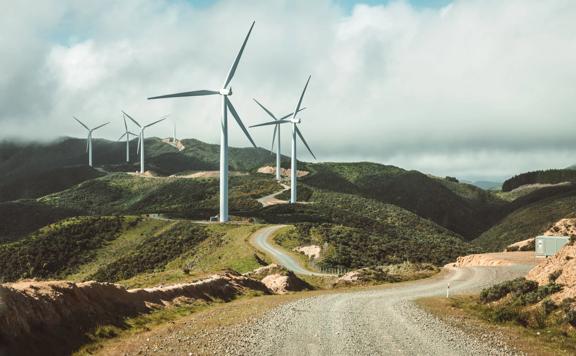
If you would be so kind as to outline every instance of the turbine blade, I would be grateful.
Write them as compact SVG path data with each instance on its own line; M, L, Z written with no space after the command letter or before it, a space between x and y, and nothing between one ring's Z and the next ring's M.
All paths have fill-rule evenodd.
M100 125L92 129L92 131L94 131L110 123L111 122L107 122L105 123Z
M297 119L296 118L297 113L300 111L301 104L305 93L308 85L311 78L311 76L310 75L303 90L297 105L295 110L293 114L293 119Z
M125 131L128 132L127 121L126 123L126 118L127 117L123 116L124 125L125 127Z
M288 114L280 118L279 120L283 120L289 117L293 116L293 113L289 113L291 114ZM306 107L302 108L297 112L300 112L306 109Z
M137 153L138 154L139 154L141 143L141 135L139 135L138 138Z
M124 134L119 137L117 141L119 141L125 136L129 133L127 132L124 133Z
M227 88L234 75L246 45L249 37L254 26L255 22L254 20L248 32L239 52L231 68L230 69L223 86L223 88Z
M140 128L141 128L141 126L136 120L126 113L127 112L122 111L123 114L127 117L135 124Z
M130 132L126 132L129 134L133 136L137 136L137 134Z
M236 121L247 137L255 148L257 148L257 145L256 145L248 131L242 122L239 116L230 100L226 97L226 104Z
M144 126L144 128L150 127L151 126L162 121L166 119L167 118L162 118L162 119L155 121L149 124Z
M167 98L180 97L197 96L216 95L220 93L218 91L206 90L196 90L198 91L193 91L178 93L159 96L151 97L148 98L148 100L157 99Z
M275 125L274 128L272 144L271 148L271 152L275 151L274 150L274 146L276 134L278 129L278 125Z
M254 98L252 99L270 116L275 120L278 120L270 110L269 110L265 107L259 102Z
M88 152L89 148L89 144L91 136L91 133L89 133L87 137L86 144L86 152Z
M296 132L297 134L300 138L310 153L314 158L316 161L316 158L314 154L307 143L297 126L296 127Z
M75 117L72 117L85 128L88 130L90 130L85 124Z
M250 128L258 127L262 126L275 125L287 123L291 123L291 121L279 120L277 121L273 121L259 124L253 125L250 126Z

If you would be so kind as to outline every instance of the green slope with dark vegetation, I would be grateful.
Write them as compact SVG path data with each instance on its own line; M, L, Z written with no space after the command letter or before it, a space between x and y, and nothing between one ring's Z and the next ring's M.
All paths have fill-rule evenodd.
M39 203L33 200L22 200L11 202L0 202L0 236L0 244L13 241L23 237L32 232L44 226L65 218L82 214L78 211L73 209L63 208L59 208Z
M502 186L502 191L507 192L524 185L539 184L555 184L565 182L576 182L576 170L568 169L551 169L549 170L543 170L523 173L515 176L505 181Z
M561 191L543 199L537 199L533 202L525 197L525 204L519 204L518 209L511 209L512 211L498 223L493 226L472 242L474 244L488 250L495 251L501 250L510 244L533 237L544 232L560 219L576 215L576 189L573 185L571 190ZM544 192L534 192L538 195Z
M102 175L102 173L88 167L85 139L69 138L62 138L52 142L44 143L0 142L0 201L7 201L25 198L34 198L63 190L81 182ZM161 175L170 175L186 171L218 170L219 166L219 145L208 144L194 139L181 140L186 148L181 151L157 138L147 138L146 143L146 169L151 170ZM136 150L136 140L131 141L131 163L125 163L125 143L98 139L93 139L93 158L95 166L113 172L136 172L139 168L139 162ZM253 171L262 166L273 163L275 158L267 150L259 148L231 148L229 152L229 165L231 170L246 171Z
M67 190L49 195L38 200L42 203L60 208L75 209L91 215L130 214L167 214L174 216L193 218L206 218L217 213L218 207L219 181L213 178L161 178L143 177L121 173L115 173L104 177L84 182ZM281 189L277 182L264 176L256 175L236 176L230 178L229 187L230 209L232 213L249 211L261 208L256 198L272 193Z
M255 251L247 243L250 234L258 227L237 225L215 225L197 224L187 220L175 221L148 219L131 216L101 216L97 217L80 217L65 219L42 228L19 241L0 245L0 282L8 282L24 278L84 280L119 282L129 286L148 286L169 281L192 280L220 270L234 268L240 272L246 272L259 266Z
M369 163L326 163L324 164L306 165L312 173L301 180L307 185L319 189L358 195L375 200L396 205L411 211L423 217L433 221L461 235L466 239L470 240L476 237L499 219L499 208L506 203L491 193L470 185L440 179L428 176L416 171L406 171L396 167Z

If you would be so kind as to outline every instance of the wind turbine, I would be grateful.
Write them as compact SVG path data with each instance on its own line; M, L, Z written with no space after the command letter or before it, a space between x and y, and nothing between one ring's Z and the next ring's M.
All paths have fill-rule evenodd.
M248 131L242 122L237 112L229 98L233 93L230 83L233 78L243 52L255 23L253 22L237 55L220 90L200 90L152 97L147 99L155 99L179 97L197 96L218 95L222 96L221 138L220 143L220 209L219 218L220 222L226 222L229 220L228 215L228 121L227 116L229 110L230 112L242 130L254 147L257 147Z
M88 158L89 166L92 167L92 135L93 131L94 131L110 123L108 122L107 122L91 129L86 125L78 119L75 117L73 117L76 121L84 127L88 132L87 141L86 152L88 152Z
M301 120L296 118L301 106L303 98L310 80L311 76L309 76L298 102L295 110L290 119L282 119L251 126L252 127L271 125L277 125L287 123L292 123L291 169L291 194L290 203L295 204L297 201L297 154L297 136L300 138L312 156L316 159L316 158L297 126L297 124L301 123Z
M277 145L276 160L276 178L279 182L281 179L281 148L280 121L284 120L289 117L293 116L293 113L288 114L280 118L278 118L268 109L255 99L252 99L276 122L274 129L273 138L271 151L275 150L274 149L274 144L276 140ZM303 108L299 110L300 112L306 108ZM260 125L254 125L250 127L255 127Z
M125 129L125 133L116 141L120 141L125 135L126 139L126 162L129 162L130 160L130 153L129 155L130 148L129 144L131 139L130 140L130 135L135 136L133 137L139 136L129 131L127 125L126 118L124 115L123 117Z
M137 125L140 129L137 152L141 153L140 154L140 172L142 175L145 171L144 166L145 168L144 139L144 135L145 129L149 127L166 119L166 117L143 126L139 124L136 120L129 115L123 111L122 112L123 114L130 119L133 123Z

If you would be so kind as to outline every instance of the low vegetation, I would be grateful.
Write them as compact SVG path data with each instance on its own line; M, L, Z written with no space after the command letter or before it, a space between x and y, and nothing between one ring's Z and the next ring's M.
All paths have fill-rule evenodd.
M555 184L565 182L576 182L576 170L568 169L550 169L548 170L543 170L524 173L513 177L505 181L502 186L502 191L508 192L524 185L537 184Z

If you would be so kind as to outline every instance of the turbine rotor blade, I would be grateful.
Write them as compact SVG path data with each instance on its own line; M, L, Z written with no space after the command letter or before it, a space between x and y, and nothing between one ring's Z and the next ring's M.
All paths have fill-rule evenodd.
M196 90L198 91L193 91L178 93L159 96L151 97L148 98L148 100L167 98L179 97L198 96L215 95L220 94L219 91L205 90Z
M100 125L92 129L91 131L94 131L110 123L111 122L107 122L105 123Z
M162 121L166 119L167 118L162 118L162 119L155 121L149 124L144 126L144 128L150 127L151 126Z
M278 120L272 112L265 107L259 102L254 98L253 99L265 112L275 120Z
M128 135L128 132L125 132L124 134L119 137L117 141L120 141L124 136Z
M234 75L246 45L252 30L255 24L254 20L247 34L239 52L233 64L230 69L223 86L223 88L227 88Z
M276 134L278 129L278 125L275 125L274 128L272 144L271 148L271 152L275 151L274 150L274 146Z
M125 127L125 131L128 132L127 121L126 123L126 118L127 117L123 116L124 125Z
M275 125L287 123L293 123L290 121L283 120L279 120L277 121L268 122L254 125L251 125L250 128L265 126L271 125Z
M283 120L288 118L289 117L293 116L293 113L289 113L291 114L288 114L280 118L279 120ZM306 107L302 108L297 112L300 112L306 109Z
M138 154L140 150L141 142L141 135L139 135L138 138L137 153Z
M248 131L242 122L239 116L230 100L226 96L225 101L226 99L226 104L228 108L232 114L238 124L243 131L246 136L250 141L255 148L257 148L257 145L256 145Z
M127 117L135 124L140 128L142 127L136 120L126 113L127 112L122 111L123 114Z
M72 117L85 128L88 130L90 130L85 124L75 117Z
M297 119L296 118L297 113L300 111L301 104L305 93L308 85L311 78L311 74L308 78L308 79L300 97L297 105L295 110L293 114L293 119Z
M316 161L316 158L314 154L307 143L302 134L296 125L295 129L297 134L300 138L310 153L314 158Z

